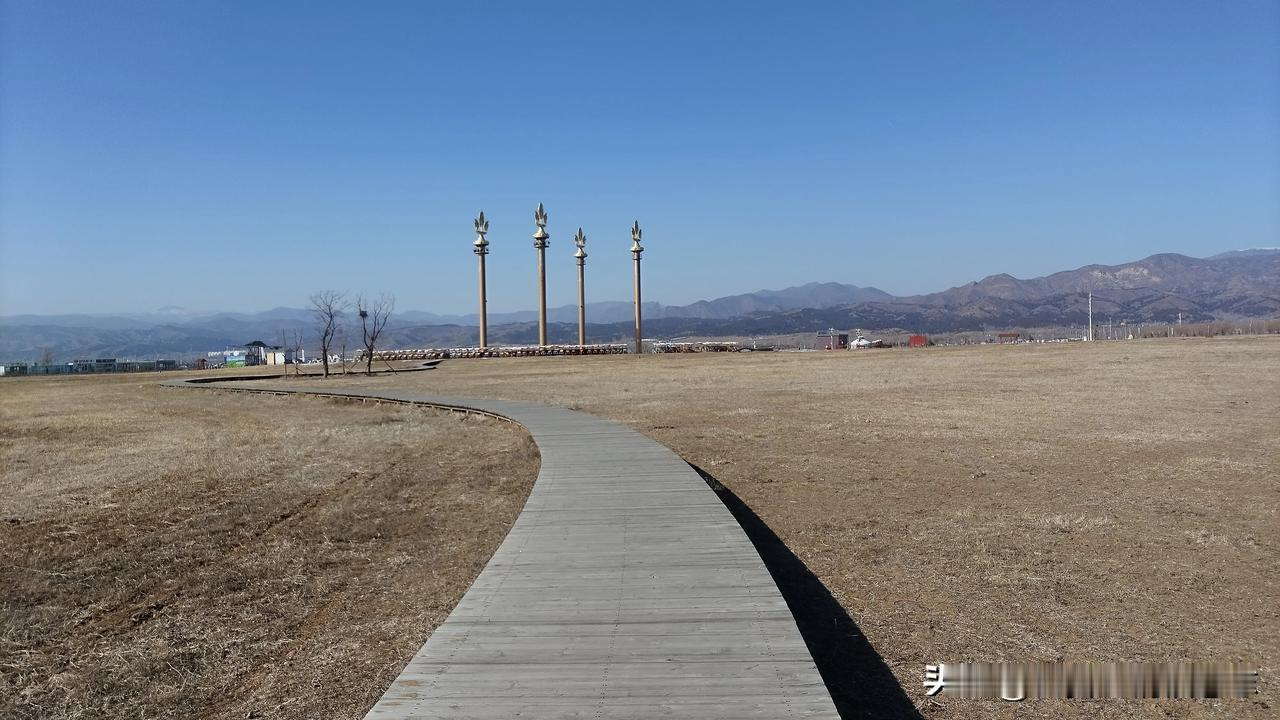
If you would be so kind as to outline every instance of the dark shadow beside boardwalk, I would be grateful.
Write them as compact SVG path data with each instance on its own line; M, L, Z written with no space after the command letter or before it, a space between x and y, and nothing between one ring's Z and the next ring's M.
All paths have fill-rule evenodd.
M917 719L923 718L881 657L870 644L856 624L825 586L748 505L703 469L691 464L731 512L755 546L796 620L798 627L840 715L845 720L857 718Z

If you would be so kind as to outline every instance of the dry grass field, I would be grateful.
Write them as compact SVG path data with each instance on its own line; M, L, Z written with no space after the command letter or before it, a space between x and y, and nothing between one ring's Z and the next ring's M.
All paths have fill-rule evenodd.
M158 375L6 379L0 390L0 718L360 718L477 576L518 513L536 474L537 450L516 426L417 408L160 388Z
M1274 337L795 354L767 353L446 361L434 372L323 380L333 386L407 387L429 392L556 403L618 420L668 445L704 472L747 528L775 572L844 717L1271 718L1280 716L1275 672L1280 662L1280 344ZM4 617L0 662L0 715L38 701L51 717L90 707L84 716L158 717L190 700L196 717L347 717L370 704L424 634L467 586L517 510L534 466L533 451L508 428L459 422L417 410L191 390L161 390L131 378L0 382L4 463L0 563ZM1118 701L1008 703L923 697L923 665L937 661L1254 659L1262 664L1263 692L1248 702ZM415 587L428 588L421 606L397 597ZM500 453L484 454L475 440L495 443Z
M1276 337L781 354L770 353L447 361L431 373L340 381L347 385L404 385L450 394L529 400L564 405L619 420L668 445L727 488L726 500L763 521L766 553L783 584L845 716L910 716L983 718L1280 717L1276 677L1280 648L1280 344ZM1071 702L1004 703L923 697L923 665L936 661L1077 660L1252 660L1262 663L1263 692L1251 702Z

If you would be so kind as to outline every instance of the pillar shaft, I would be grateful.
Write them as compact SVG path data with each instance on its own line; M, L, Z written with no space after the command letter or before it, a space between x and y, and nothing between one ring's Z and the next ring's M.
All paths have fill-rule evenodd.
M478 254L479 290L479 347L483 349L487 347L487 304L486 281L486 271L485 254Z
M538 247L539 298L539 342L540 346L544 346L548 345L547 334L546 291L545 256L545 248Z
M578 343L581 347L586 344L585 323L585 287L584 258L578 258Z
M641 271L641 258L637 252L634 256L634 296L635 350L637 354L642 353L642 326Z

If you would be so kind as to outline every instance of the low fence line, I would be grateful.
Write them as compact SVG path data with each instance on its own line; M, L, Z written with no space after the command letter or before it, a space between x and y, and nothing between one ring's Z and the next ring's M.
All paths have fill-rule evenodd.
M625 354L630 350L627 344L595 344L588 345L507 346L482 348L476 347L434 348L387 350L374 350L373 361L419 360L506 357L603 355L612 354ZM363 359L363 351L358 358Z

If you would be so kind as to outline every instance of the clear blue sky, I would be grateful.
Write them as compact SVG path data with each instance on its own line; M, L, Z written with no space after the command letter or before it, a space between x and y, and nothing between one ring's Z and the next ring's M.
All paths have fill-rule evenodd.
M480 208L492 219L491 308L498 312L536 306L532 210L542 200L550 214L550 302L574 303L573 230L587 229L589 299L627 299L630 293L629 224L638 217L646 231L646 298L672 303L823 279L875 286L897 293L937 290L1001 271L1027 277L1095 262L1116 263L1167 250L1201 256L1243 247L1280 245L1280 2L843 2L830 4L689 2L480 3L88 2L1 0L0 64L0 314L147 311L171 304L194 309L250 310L303 305L309 292L325 288L395 293L399 308L471 313L475 304L471 220Z

